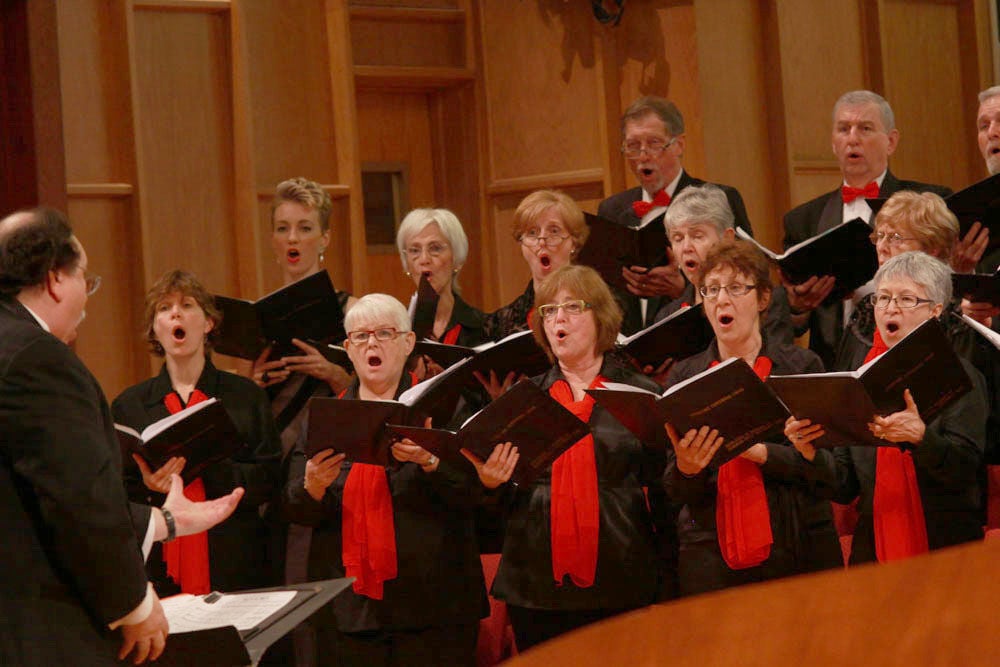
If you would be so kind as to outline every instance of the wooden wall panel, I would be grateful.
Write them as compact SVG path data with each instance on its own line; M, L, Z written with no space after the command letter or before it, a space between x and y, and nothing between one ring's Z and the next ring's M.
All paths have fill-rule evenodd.
M487 172L490 185L509 179L603 168L600 112L603 102L599 76L594 66L593 18L582 4L555 2L524 3L516 12L506 0L488 0L479 7L489 149Z
M234 251L233 152L229 13L212 13L141 10L135 16L136 114L138 121L140 207L142 215L147 281L153 281L166 270L181 268L192 270L215 292L234 294L238 288Z
M434 185L435 164L431 140L431 125L428 95L423 93L384 93L366 91L357 93L359 137L359 154L362 165L366 162L393 162L409 164L409 208L401 212L402 217L412 208L448 206L437 198ZM389 293L406 303L414 289L413 283L403 272L398 253L394 247L383 252L367 249L365 267L369 277L367 291Z
M849 0L829 3L776 2L781 57L780 72L784 101L789 167L790 200L789 208L835 188L840 182L839 170L831 149L832 108L838 97L845 92L866 87L859 3ZM779 214L783 212L779 203Z
M367 10L353 9L351 15L351 40L355 65L367 66L448 67L465 67L465 38L464 13L456 10L421 11L410 9L406 11Z
M981 167L970 163L970 157L960 142L967 139L974 124L976 105L969 111L973 99L963 91L962 62L966 57L975 58L975 52L959 41L959 2L891 0L884 3L880 23L884 26L882 44L886 89L884 94L893 108L901 139L891 163L893 170L899 177L946 185L958 189L972 182Z

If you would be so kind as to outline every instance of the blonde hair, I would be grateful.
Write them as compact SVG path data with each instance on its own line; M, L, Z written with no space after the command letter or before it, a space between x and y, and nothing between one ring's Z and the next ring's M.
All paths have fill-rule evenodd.
M332 208L332 201L328 193L317 183L303 177L297 177L280 182L276 188L276 193L271 204L271 224L274 225L274 215L277 208L284 202L293 202L317 211L322 233L329 230L329 220Z
M559 292L563 289L577 299L581 299L589 303L595 319L596 329L595 349L599 355L613 349L620 329L623 315L621 309L606 283L594 269L581 265L565 265L555 271L543 281L536 291L534 306L535 310L530 323L535 339L545 351L550 360L554 361L554 355L544 330L543 319L537 312L539 306L553 302Z
M931 192L919 193L908 191L901 191L892 195L882 206L875 219L874 229L877 230L882 223L906 227L906 234L916 239L927 254L943 259L949 259L960 232L959 224L956 216L949 210L941 197Z
M584 245L589 234L589 228L585 221L583 212L573 199L561 191L545 189L533 192L525 197L519 204L515 211L512 224L512 233L516 241L533 226L538 218L545 212L551 208L556 208L574 241L578 250Z

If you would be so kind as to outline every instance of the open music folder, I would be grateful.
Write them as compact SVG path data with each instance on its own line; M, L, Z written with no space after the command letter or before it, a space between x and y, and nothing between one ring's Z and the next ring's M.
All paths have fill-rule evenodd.
M170 667L232 667L256 664L271 645L351 585L353 578L340 578L279 587L224 593L215 592L202 596L179 595L161 601L171 630L164 653L154 664Z

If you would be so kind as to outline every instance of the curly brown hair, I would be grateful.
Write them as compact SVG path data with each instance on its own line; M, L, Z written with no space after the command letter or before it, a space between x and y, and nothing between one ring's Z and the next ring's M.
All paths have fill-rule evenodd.
M213 325L212 329L206 337L205 344L205 354L208 355L217 336L222 320L222 314L217 307L213 296L202 284L194 274L186 271L175 269L161 276L145 295L144 323L145 337L152 353L161 357L166 355L153 330L157 304L172 294L177 293L183 296L193 298Z

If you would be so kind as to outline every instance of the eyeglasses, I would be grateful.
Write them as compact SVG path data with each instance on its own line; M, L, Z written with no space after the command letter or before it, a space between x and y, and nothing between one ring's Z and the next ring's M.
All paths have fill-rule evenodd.
M667 141L653 141L647 144L639 142L629 142L622 145L621 150L624 155L629 158L633 158L640 157L644 150L650 157L659 157L664 151L675 143L678 137L674 137Z
M546 304L538 306L537 310L544 320L550 320L556 316L561 307L565 314L571 316L577 316L581 314L586 310L591 309L593 305L581 299L567 301L559 304Z
M81 272L84 278L85 283L86 295L91 296L98 291L102 283L102 279L99 275L93 274L80 267L77 267Z
M707 300L713 301L718 298L720 291L726 291L729 296L734 297L743 297L757 286L753 284L732 283L728 285L715 285L703 286L699 288L699 293Z
M568 234L558 235L560 234L550 234L546 236L541 236L536 232L532 231L520 236L518 240L524 245L531 248L537 247L540 243L544 243L545 247L551 249L555 249L562 245L569 236Z
M435 243L431 243L426 246L410 246L405 249L407 257L412 260L418 260L425 251L431 258L437 258L444 254L449 248L448 244Z
M898 233L896 232L889 234L885 233L887 232L875 231L869 237L873 245L877 245L880 241L886 240L890 246L896 246L905 241L914 241L918 239L903 237Z
M895 302L898 308L903 309L912 309L924 304L936 303L931 299L925 299L912 295L907 294L894 296L882 293L884 294L872 294L868 295L869 302L877 309L884 310L888 308L890 302Z
M367 344L372 336L378 341L385 342L392 340L406 332L397 331L395 328L389 327L373 330L359 330L348 332L348 339L352 344L359 345Z

